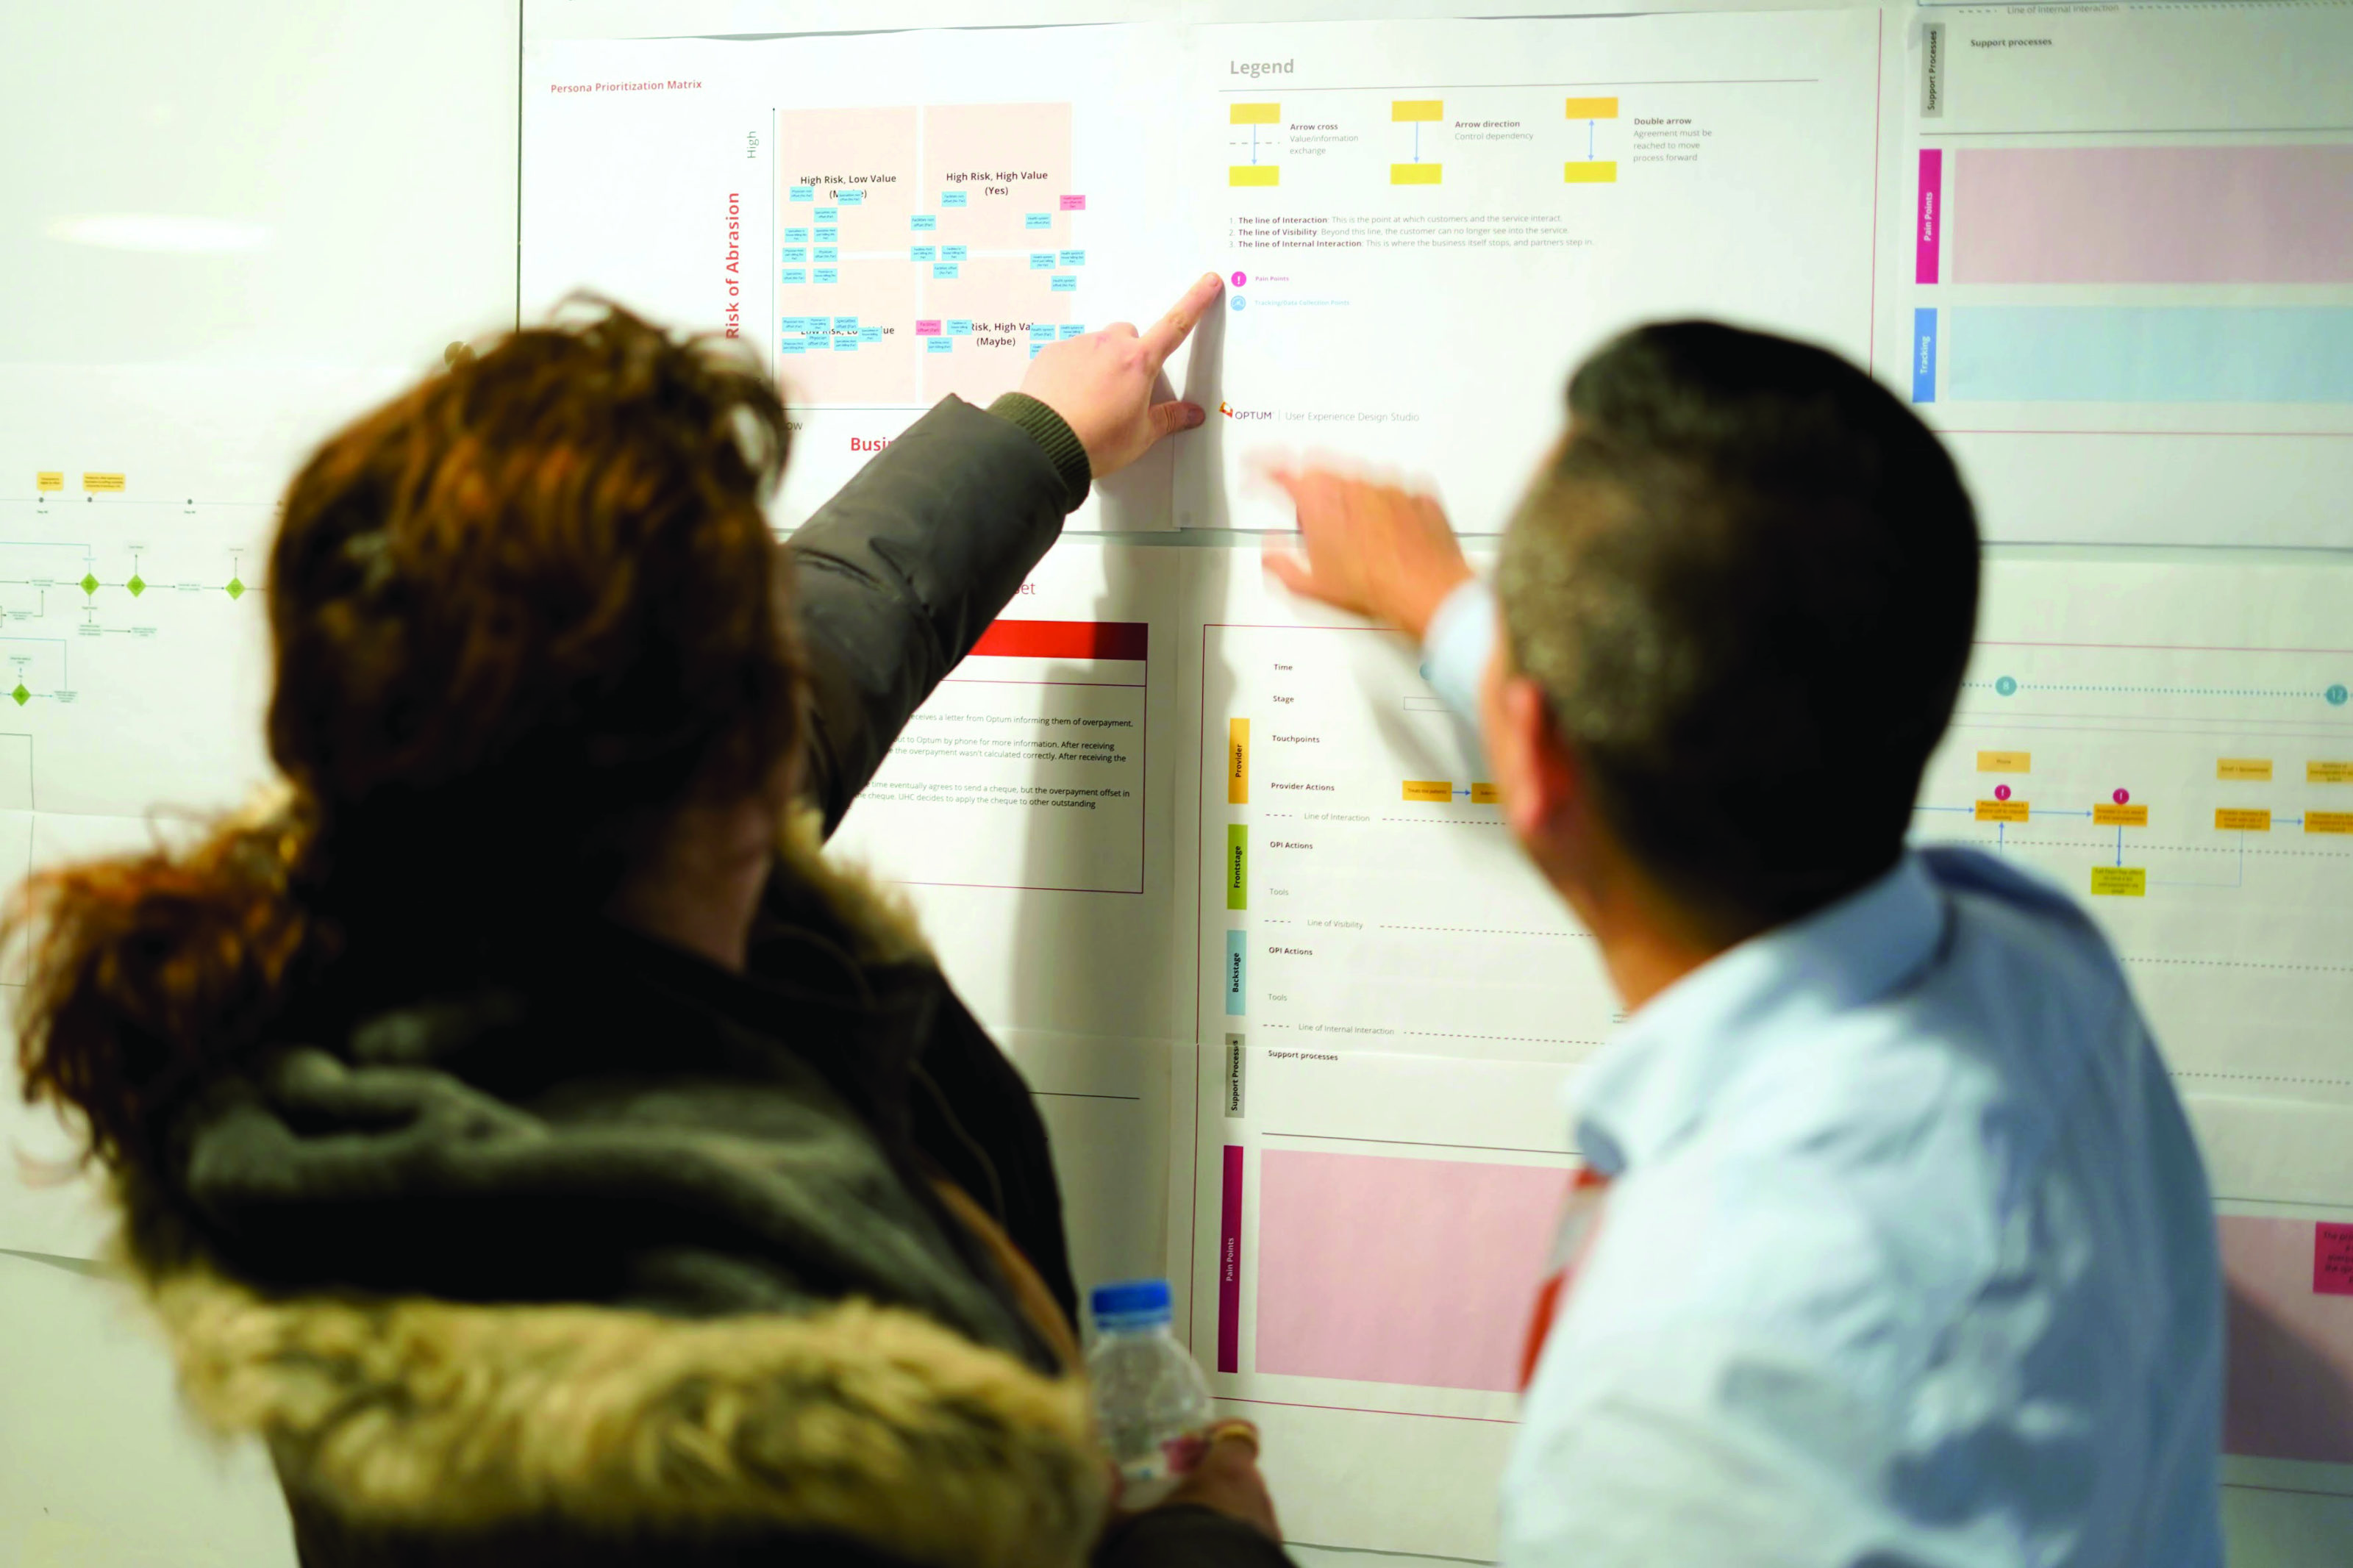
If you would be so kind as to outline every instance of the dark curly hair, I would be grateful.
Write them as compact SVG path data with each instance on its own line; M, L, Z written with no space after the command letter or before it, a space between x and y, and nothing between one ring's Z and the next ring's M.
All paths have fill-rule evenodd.
M677 340L626 311L609 308L582 326L521 331L364 416L326 441L291 481L271 553L269 604L275 667L268 742L290 788L273 806L222 821L200 844L71 866L35 879L11 921L31 952L18 1028L24 1092L79 1111L92 1154L112 1163L133 1152L158 1105L261 1034L297 992L345 953L391 943L407 964L462 962L512 931L608 897L679 803L774 789L801 742L800 668L787 612L786 562L762 510L787 457L788 431L774 384L712 342Z

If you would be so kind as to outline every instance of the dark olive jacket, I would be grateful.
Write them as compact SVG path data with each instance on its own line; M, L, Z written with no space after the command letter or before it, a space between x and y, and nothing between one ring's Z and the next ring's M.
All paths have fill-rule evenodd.
M471 984L383 1005L292 1007L293 1025L173 1105L121 1179L128 1256L168 1331L189 1405L218 1431L259 1435L273 1452L306 1568L787 1563L971 1565L1280 1563L1281 1552L1242 1525L1196 1510L1169 1510L1100 1546L1107 1481L1081 1380L1065 1365L1039 1289L1069 1314L1076 1301L1047 1138L1024 1082L947 985L910 926L818 851L912 713L1016 591L1088 487L1083 452L1050 409L1017 397L985 412L950 398L880 456L792 540L799 628L812 674L811 811L785 834L742 975L591 918L516 942Z

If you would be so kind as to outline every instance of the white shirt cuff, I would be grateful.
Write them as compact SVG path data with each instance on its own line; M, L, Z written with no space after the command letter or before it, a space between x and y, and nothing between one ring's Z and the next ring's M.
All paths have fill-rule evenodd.
M1473 576L1453 590L1432 616L1422 644L1421 676L1456 715L1476 729L1479 722L1479 690L1497 635L1497 605L1492 586Z

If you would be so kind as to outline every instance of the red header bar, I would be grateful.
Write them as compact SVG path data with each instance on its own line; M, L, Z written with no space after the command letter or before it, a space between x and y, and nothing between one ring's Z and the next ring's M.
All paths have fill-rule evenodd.
M1146 660L1149 625L1143 623L1024 620L998 619L987 629L971 651L975 657Z

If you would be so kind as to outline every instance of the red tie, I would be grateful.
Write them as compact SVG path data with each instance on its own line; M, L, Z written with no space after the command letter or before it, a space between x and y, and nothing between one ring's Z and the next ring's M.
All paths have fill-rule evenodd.
M1585 1166L1577 1171L1563 1205L1550 1255L1550 1270L1540 1285L1525 1346L1520 1380L1523 1393L1532 1381L1561 1303L1597 1234L1610 1178Z

